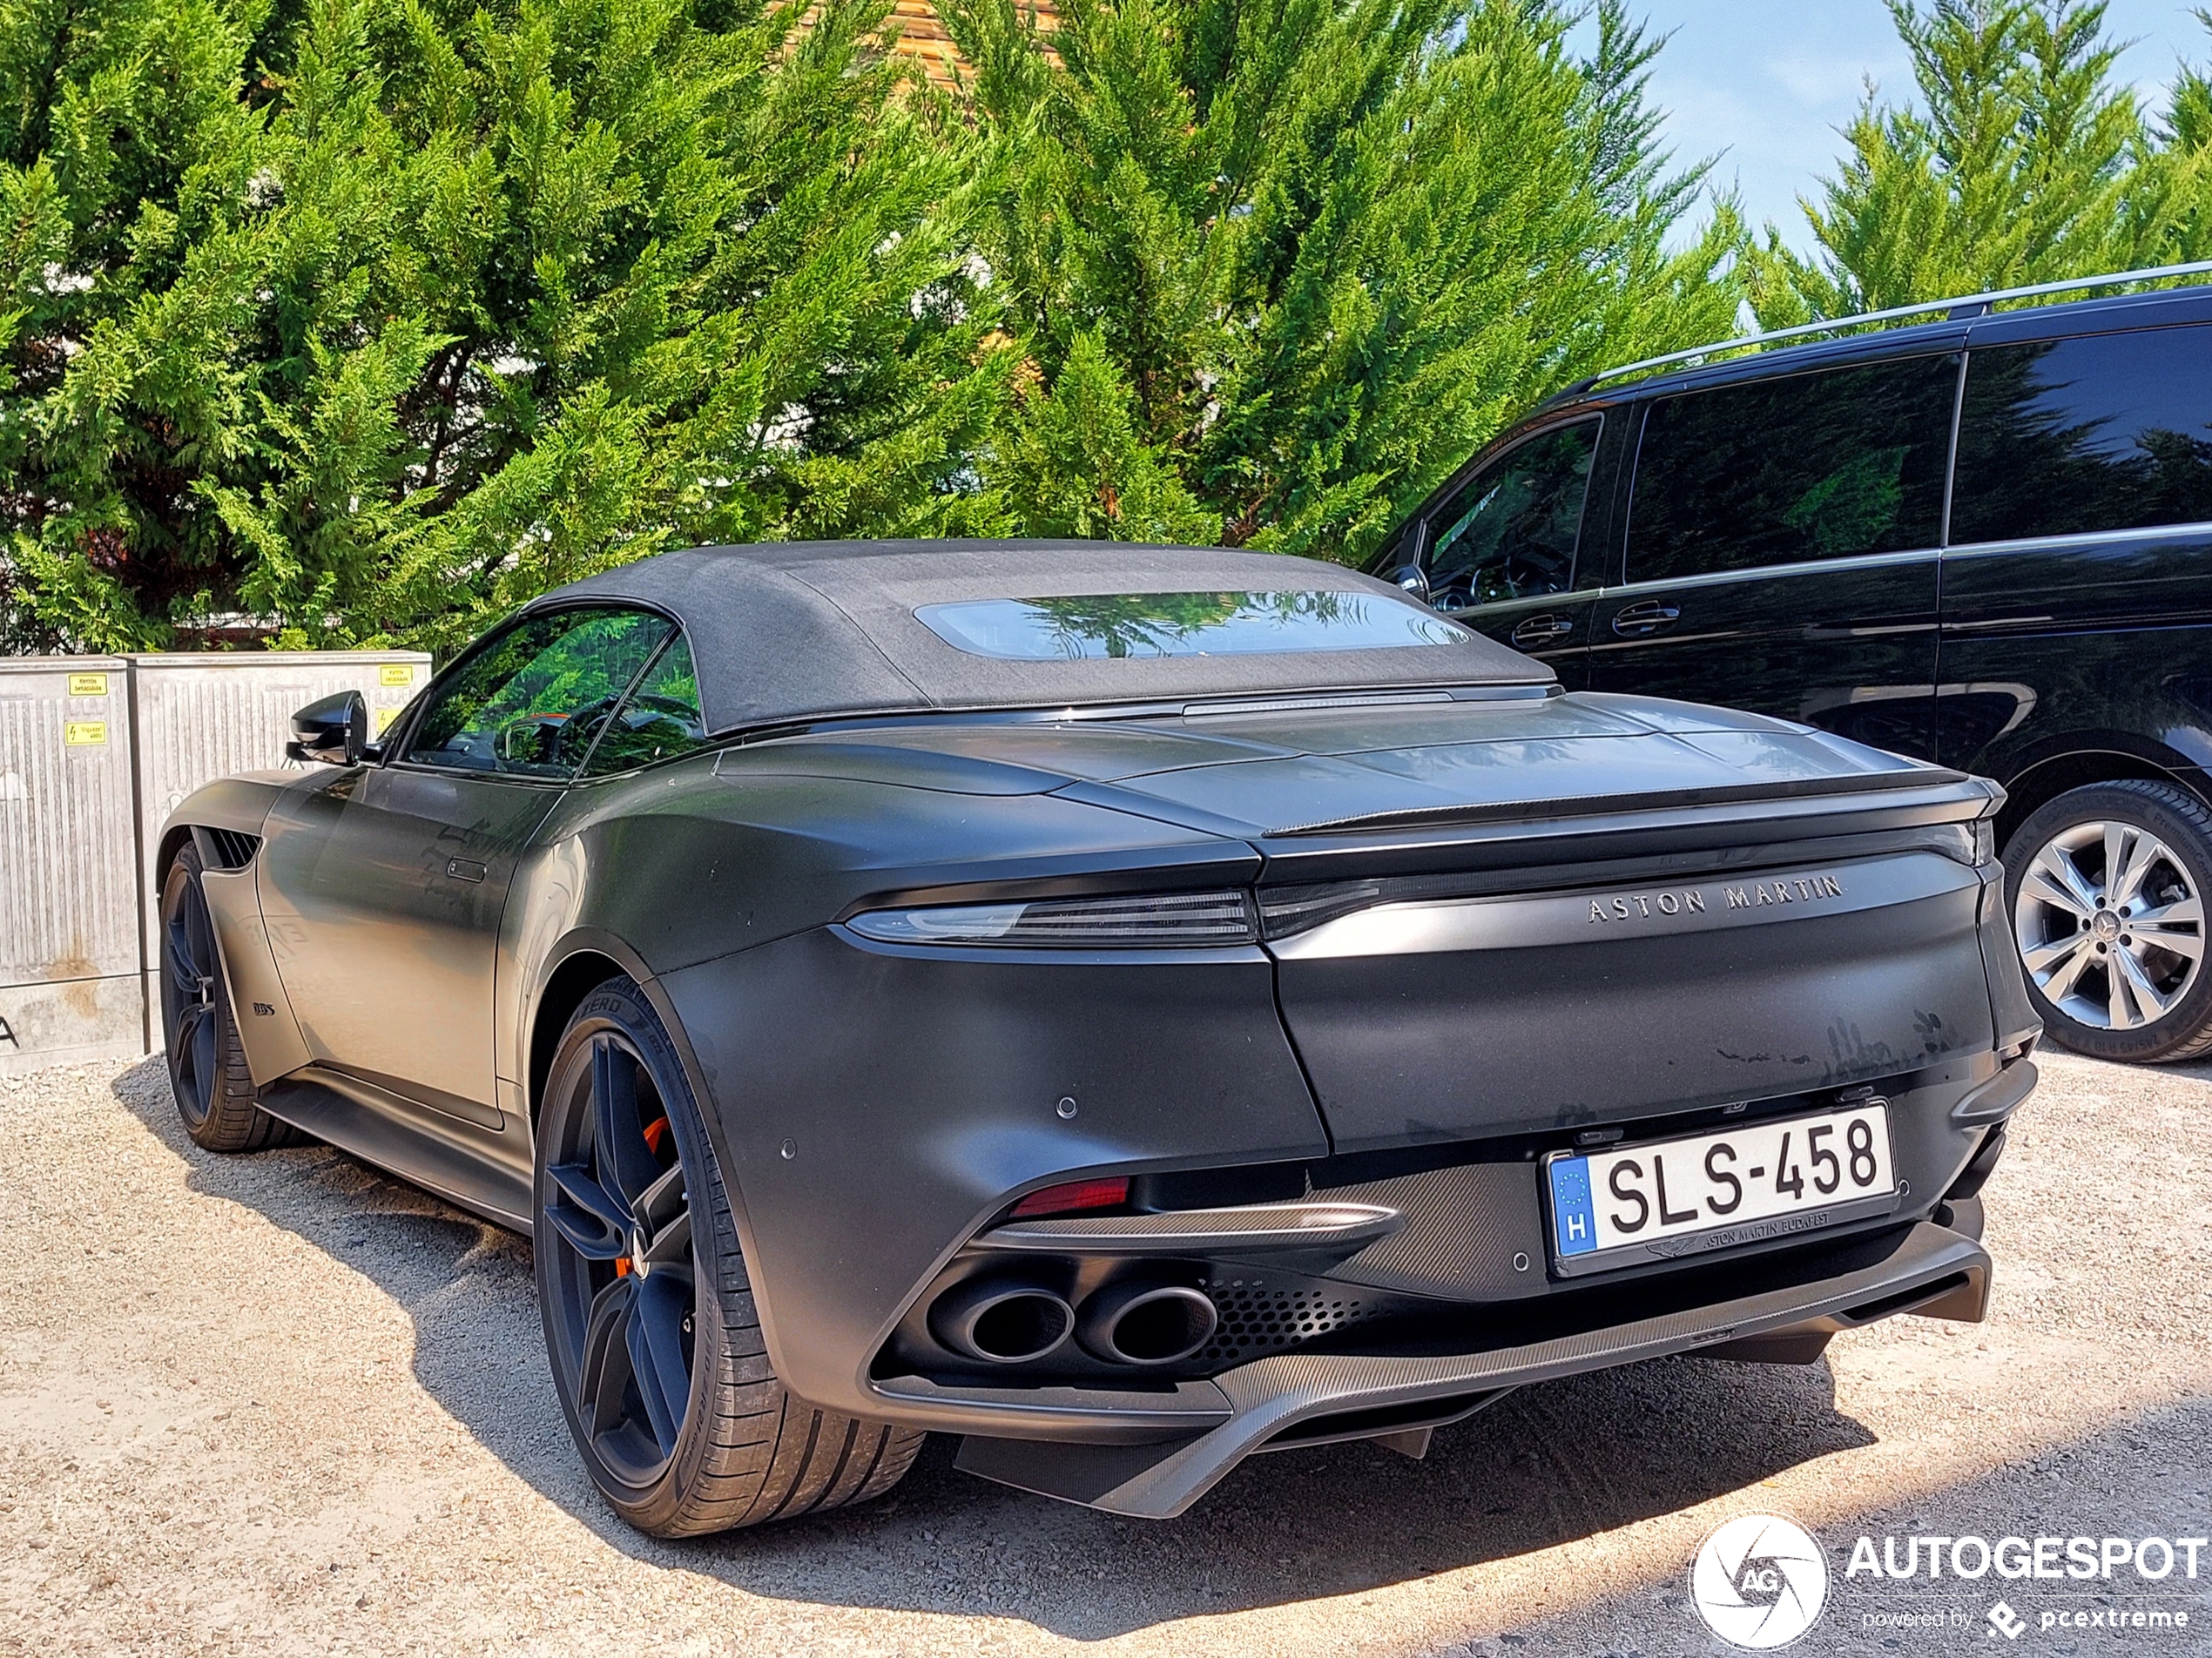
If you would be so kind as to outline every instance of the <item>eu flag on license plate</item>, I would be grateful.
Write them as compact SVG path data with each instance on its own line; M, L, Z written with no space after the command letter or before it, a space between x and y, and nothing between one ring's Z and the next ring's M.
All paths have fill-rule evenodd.
M1563 1258L1591 1251L1597 1247L1588 1160L1582 1157L1558 1158L1549 1167L1556 1251Z

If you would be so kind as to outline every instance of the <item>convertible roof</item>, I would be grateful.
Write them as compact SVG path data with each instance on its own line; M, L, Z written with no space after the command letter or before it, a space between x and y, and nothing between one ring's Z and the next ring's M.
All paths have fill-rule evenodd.
M715 734L815 718L883 712L1033 708L1180 698L1445 685L1548 686L1551 670L1477 635L1460 643L1269 653L1033 660L988 658L954 647L914 616L920 606L968 600L1159 593L1313 591L1366 594L1414 609L1393 586L1330 563L1266 553L1082 541L906 541L770 543L683 549L642 560L558 590L533 603L531 611L584 599L637 601L675 616L686 630L695 658L705 724Z

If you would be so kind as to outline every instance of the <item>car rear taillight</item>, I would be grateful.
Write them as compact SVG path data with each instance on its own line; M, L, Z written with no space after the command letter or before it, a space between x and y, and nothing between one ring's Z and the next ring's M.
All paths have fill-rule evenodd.
M1078 899L1058 898L1013 902L872 911L853 917L845 924L854 932L881 943L1094 948L1232 945L1252 942L1258 935L1250 898L1242 892L1204 892Z

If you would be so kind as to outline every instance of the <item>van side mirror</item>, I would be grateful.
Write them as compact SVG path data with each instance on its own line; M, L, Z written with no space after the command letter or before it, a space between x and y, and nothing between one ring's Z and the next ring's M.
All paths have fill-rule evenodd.
M299 711L293 718L293 740L287 744L286 753L293 760L341 765L358 765L368 752L368 715L365 700L359 691L347 690L319 700Z
M1408 563L1391 570L1384 578L1400 589L1417 600L1426 603L1430 598L1430 585L1426 574L1418 563Z

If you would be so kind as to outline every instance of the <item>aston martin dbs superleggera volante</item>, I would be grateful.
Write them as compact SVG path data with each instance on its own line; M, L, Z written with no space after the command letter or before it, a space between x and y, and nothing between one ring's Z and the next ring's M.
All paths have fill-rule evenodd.
M294 770L219 782L184 802L162 839L163 1008L178 1105L202 1147L243 1151L304 1131L530 1235L556 1392L591 1477L625 1519L657 1533L696 1533L820 1509L887 1490L932 1429L964 1436L960 1466L1127 1515L1177 1514L1252 1452L1367 1437L1409 1452L1517 1385L1674 1351L1806 1363L1836 1331L1900 1312L1979 1319L1990 1277L1977 1196L2033 1078L2034 1037L1989 846L1996 786L1777 720L1642 698L1564 694L1550 672L1356 572L1271 554L1076 543L784 544L678 551L611 571L533 602L448 664L376 745L351 694L301 711Z

